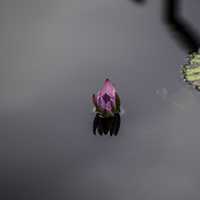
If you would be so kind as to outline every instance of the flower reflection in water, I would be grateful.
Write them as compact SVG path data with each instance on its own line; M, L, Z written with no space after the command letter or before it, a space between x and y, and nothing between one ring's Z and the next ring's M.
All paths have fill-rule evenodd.
M107 118L102 117L101 115L97 113L94 119L93 124L93 134L96 135L97 131L99 135L105 135L110 134L110 136L115 135L115 136L118 135L119 130L120 126L120 114L117 113L110 117L105 117Z

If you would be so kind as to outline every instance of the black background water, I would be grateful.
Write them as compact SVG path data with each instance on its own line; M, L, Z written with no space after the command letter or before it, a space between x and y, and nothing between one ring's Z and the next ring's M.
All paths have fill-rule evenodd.
M126 0L25 0L0 0L0 56L0 156L1 160L0 171L0 199L31 200L62 200L66 199L125 200L181 200L185 199L196 200L200 198L199 188L200 182L199 170L200 166L200 133L199 129L200 109L200 95L185 84L182 80L180 72L180 66L185 63L189 47L180 43L171 31L163 17L163 1L154 0L141 4ZM92 124L94 116L92 112L91 94L97 92L107 76L114 82L119 92L125 112L121 119L121 127L117 137L104 136L100 137L92 135ZM199 14L200 2L196 0L187 1L182 0L180 13L197 35L200 30Z

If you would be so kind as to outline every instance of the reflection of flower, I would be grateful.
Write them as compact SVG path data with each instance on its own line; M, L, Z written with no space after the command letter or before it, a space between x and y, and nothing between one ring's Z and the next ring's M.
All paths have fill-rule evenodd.
M118 113L111 117L102 117L97 113L94 119L93 124L93 133L95 136L97 131L99 134L100 135L105 135L110 134L110 136L114 135L117 136L120 128L120 115Z
M112 84L109 79L106 79L102 88L98 91L97 95L96 97L93 93L93 102L95 106L96 110L96 112L100 114L103 117L108 117L112 116L116 113L119 113L120 111L120 99L116 91L116 90Z

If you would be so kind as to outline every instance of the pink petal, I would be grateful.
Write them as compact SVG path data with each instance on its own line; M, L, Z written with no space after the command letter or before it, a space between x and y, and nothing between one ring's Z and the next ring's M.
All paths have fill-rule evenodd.
M109 112L113 111L112 110L112 107L115 106L116 102L116 90L112 84L109 79L106 79L104 82L104 84L102 88L97 94L97 102L98 106L99 106L103 109Z

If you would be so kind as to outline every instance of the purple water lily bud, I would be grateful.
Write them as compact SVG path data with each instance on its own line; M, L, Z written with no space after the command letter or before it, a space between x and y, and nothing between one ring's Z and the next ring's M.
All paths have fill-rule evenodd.
M110 80L108 79L106 79L102 88L98 91L97 96L93 95L93 102L96 108L96 111L100 113L105 116L106 115L112 115L115 113L119 112L120 102L120 100L115 88L112 84Z

